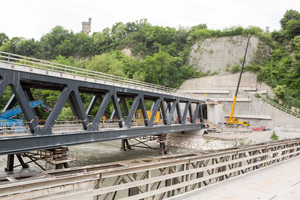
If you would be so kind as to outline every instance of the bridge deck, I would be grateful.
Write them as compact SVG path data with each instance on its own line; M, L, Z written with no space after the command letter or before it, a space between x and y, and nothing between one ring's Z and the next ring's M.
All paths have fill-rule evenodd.
M244 200L263 199L282 200L291 200L300 199L300 176L299 172L300 168L300 158L298 157L291 160L281 163L275 165L261 170L252 172L248 174L234 178L225 182L221 182L217 184L195 191L189 194L180 195L175 198L169 198L175 200L179 199L192 200L206 199L215 200L220 200L224 199L237 200L243 199Z

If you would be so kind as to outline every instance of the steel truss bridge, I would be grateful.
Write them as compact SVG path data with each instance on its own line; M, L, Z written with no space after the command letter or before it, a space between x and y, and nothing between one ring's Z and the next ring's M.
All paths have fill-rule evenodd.
M3 52L0 52L0 96L2 96L5 90L10 87L13 92L13 94L2 111L12 108L17 102L22 110L28 128L28 133L18 134L0 135L0 154L14 154L33 150L55 148L63 146L73 145L94 142L130 138L176 132L195 130L203 129L201 105L204 101L200 99L192 98L175 94L176 90L169 88L134 80L124 78L50 62ZM36 108L30 108L29 102L35 100L33 90L46 90L59 91L60 93L52 110L45 121L44 125L39 124L37 119L41 117L40 110ZM74 115L79 119L81 129L72 131L54 131L57 119L66 103L68 102ZM118 128L104 128L101 126L103 117L107 108L111 102L114 108L113 114L117 117L118 124ZM143 117L141 126L131 125L138 108L141 110ZM83 94L92 96L88 108L84 108L82 97ZM151 118L148 118L145 102L152 102L152 113ZM159 111L163 122L155 123L155 117ZM88 117L96 107L98 112L93 116L93 121Z

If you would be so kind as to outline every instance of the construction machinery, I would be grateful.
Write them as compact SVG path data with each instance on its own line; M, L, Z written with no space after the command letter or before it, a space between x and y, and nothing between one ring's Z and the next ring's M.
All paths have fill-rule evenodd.
M144 120L144 118L141 110L137 110L136 113L136 117L135 115L136 120L138 123L139 124L143 124ZM158 111L156 115L154 120L154 124L158 124L161 120L160 115L160 111ZM153 111L147 111L147 115L149 120L151 120L152 115Z
M19 118L16 118L17 115L22 113L22 110L19 105L18 107L13 108L4 112L0 113L0 125L1 129L7 129L7 128L15 130L12 132L17 133L25 133L26 129L23 120ZM46 107L43 101L44 100L36 100L38 101L33 101L29 102L30 108L35 108L40 105L42 108L46 109Z
M249 122L245 121L238 121L237 118L234 117L234 111L236 103L237 97L238 92L241 80L243 70L246 58L247 51L249 42L251 36L249 34L248 38L245 51L244 58L242 64L241 70L240 73L236 90L233 102L229 119L227 119L226 125L228 125L230 127L246 127L250 125Z

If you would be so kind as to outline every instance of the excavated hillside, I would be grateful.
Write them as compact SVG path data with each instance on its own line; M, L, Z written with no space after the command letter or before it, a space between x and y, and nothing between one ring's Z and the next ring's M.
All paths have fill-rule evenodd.
M195 43L191 48L191 52L189 60L189 64L203 72L212 71L217 75L186 80L181 86L179 92L191 95L200 98L214 100L223 105L224 115L225 119L229 116L238 79L239 73L233 74L229 71L233 65L241 65L246 47L247 37L239 36L233 36L234 37L211 38ZM235 116L242 120L250 121L251 126L265 126L268 128L272 128L280 126L290 128L300 128L300 118L285 110L280 108L276 105L272 105L265 100L267 95L273 97L272 90L269 86L258 81L256 75L249 72L243 74L235 110ZM246 65L250 63L255 59L261 59L268 56L271 50L268 46L262 44L257 37L251 37L247 54Z
M247 37L243 36L227 36L229 37L209 38L197 42L191 47L191 51L189 59L188 64L199 70L203 72L208 72L222 74L229 74L232 67L236 65L240 65L243 59L246 45L247 41ZM249 43L247 55L246 66L250 63L255 59L263 59L267 58L271 50L268 46L263 44L256 36L252 36ZM258 48L260 52L258 56ZM263 52L263 54L260 53Z

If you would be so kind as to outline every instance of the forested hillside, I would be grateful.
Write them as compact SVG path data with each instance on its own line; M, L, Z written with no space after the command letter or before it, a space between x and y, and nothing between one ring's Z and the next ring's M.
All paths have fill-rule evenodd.
M256 58L251 64L246 67L246 70L256 72L259 80L265 82L272 87L274 92L279 99L281 99L289 105L300 107L300 12L293 10L288 10L280 21L282 29L278 31L266 32L256 26L244 28L240 26L232 27L221 30L210 30L205 23L189 28L182 27L178 28L155 26L151 25L146 19L125 23L119 22L110 27L98 32L95 32L90 36L83 33L75 33L65 29L61 26L56 26L48 33L42 36L40 40L28 39L20 37L8 38L5 33L0 33L0 51L4 51L37 58L49 60L60 63L107 73L176 88L180 86L183 81L189 78L204 76L209 74L199 71L192 67L187 65L191 46L197 41L212 37L217 37L241 35L247 36L249 34L257 36L263 43L271 46L272 52L268 58L261 60L259 56L262 52L258 50ZM125 49L130 49L131 55L127 55L121 52Z

